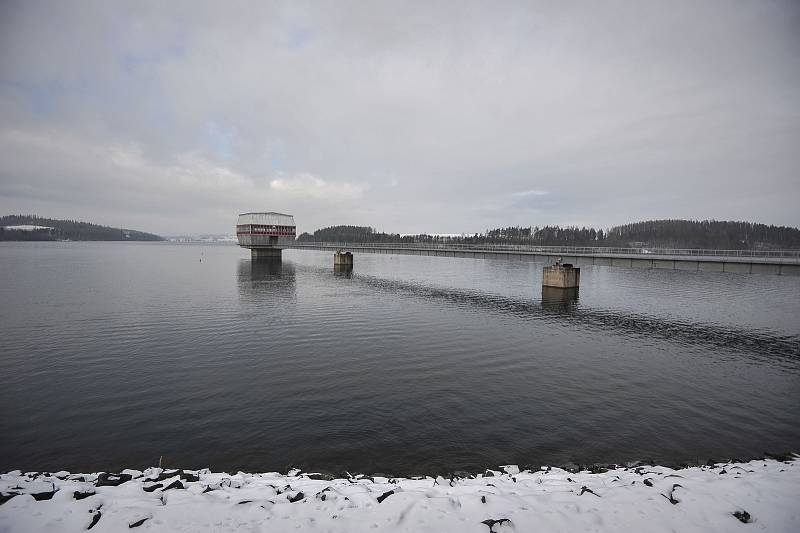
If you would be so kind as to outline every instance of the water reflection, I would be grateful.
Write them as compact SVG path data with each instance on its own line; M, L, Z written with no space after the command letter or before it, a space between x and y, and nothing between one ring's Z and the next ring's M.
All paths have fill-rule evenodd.
M542 307L557 310L568 311L574 308L578 304L579 288L564 288L550 287L542 286L542 292L541 303Z
M348 279L352 278L353 272L353 265L334 264L333 270L335 277L343 277Z
M250 280L257 281L262 281L272 276L280 276L283 272L283 263L281 257L265 257L261 258L254 258L249 261L245 260L240 261L239 269L240 277L249 275Z
M244 299L262 299L266 296L280 298L294 297L296 291L295 268L291 262L283 262L281 258L260 258L256 259L243 259L239 261L237 269L237 284L240 297Z

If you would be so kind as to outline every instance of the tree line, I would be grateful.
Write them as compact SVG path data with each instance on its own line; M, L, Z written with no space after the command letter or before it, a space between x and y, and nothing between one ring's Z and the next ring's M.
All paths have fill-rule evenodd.
M29 241L49 241L62 240L85 241L160 241L165 239L157 235L140 231L110 227L73 220L65 220L45 218L34 215L7 215L0 218L0 240ZM19 226L22 225L42 226L46 229L24 230L9 228L7 226Z
M784 226L778 226L747 222L706 220L701 221L669 219L645 221L616 226L605 230L585 227L549 225L545 226L511 226L502 228L488 229L483 233L459 236L407 235L379 232L373 227L345 225L328 227L317 230L312 234L304 233L298 237L298 241L315 242L428 243L473 244L521 244L551 246L583 246L728 249L800 249L800 229Z

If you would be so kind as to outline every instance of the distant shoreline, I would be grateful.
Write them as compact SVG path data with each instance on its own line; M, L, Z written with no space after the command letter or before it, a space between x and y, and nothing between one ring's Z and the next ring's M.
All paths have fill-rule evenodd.
M7 215L0 218L0 241L33 241L37 242L48 241L163 241L163 237L158 235L137 230L104 226L81 221L45 218L34 215Z

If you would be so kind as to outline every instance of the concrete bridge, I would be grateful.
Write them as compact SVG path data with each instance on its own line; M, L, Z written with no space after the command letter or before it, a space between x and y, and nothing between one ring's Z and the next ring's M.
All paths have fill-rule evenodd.
M469 245L427 243L349 243L295 242L282 244L280 248L395 254L418 255L463 258L496 259L552 264L559 260L579 267L595 265L631 268L706 271L800 276L800 250L776 251L677 249L592 247L573 247L481 244Z

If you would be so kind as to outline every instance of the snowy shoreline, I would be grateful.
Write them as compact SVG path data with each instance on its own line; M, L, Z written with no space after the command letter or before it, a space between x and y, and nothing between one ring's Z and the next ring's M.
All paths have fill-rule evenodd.
M360 476L332 479L294 469L288 473L236 474L151 468L144 471L126 470L117 474L23 473L18 470L0 475L0 532L71 531L238 531L421 531L495 532L512 531L700 531L800 531L800 455L784 461L768 459L675 469L659 466L614 467L605 471L573 472L555 467L526 472L511 464L475 476L395 478Z

